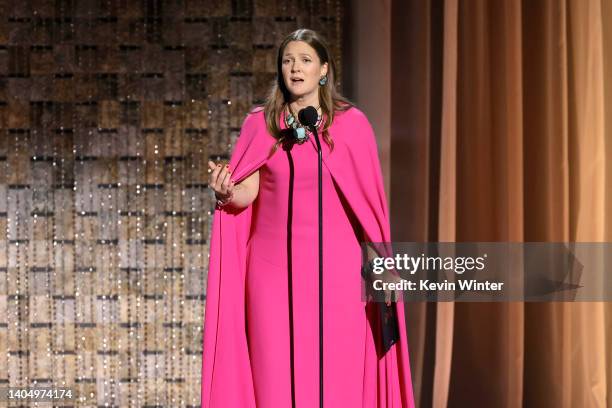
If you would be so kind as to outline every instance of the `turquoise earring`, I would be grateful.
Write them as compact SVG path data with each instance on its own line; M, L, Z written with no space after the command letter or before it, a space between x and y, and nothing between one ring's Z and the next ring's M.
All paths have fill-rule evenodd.
M320 80L319 83L322 87L323 86L327 83L327 76L323 76Z

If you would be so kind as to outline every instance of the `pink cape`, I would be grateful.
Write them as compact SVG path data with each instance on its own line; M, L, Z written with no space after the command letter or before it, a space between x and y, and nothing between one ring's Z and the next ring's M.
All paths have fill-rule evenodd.
M226 210L217 208L214 213L211 237L203 342L202 407L250 408L256 406L245 326L245 287L247 246L250 230L252 206L239 211ZM365 115L353 106L347 111L337 113L329 132L334 142L334 151L323 155L323 161L341 192L359 221L369 241L374 242L391 242L387 204L374 132ZM262 110L254 110L246 117L230 161L234 181L239 182L255 171L267 161L270 149L276 140L267 132ZM388 370L399 368L400 390L402 403L401 407L410 408L414 406L403 302L395 304L397 314L400 339L378 362L379 390L382 395L378 402L378 407L391 407L383 395L391 395L390 382L385 379L391 375ZM374 329L374 337L379 333Z

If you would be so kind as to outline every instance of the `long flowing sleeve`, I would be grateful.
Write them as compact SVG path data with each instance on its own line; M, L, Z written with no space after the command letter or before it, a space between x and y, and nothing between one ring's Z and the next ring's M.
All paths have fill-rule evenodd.
M383 251L391 251L391 240L389 216L375 134L366 116L355 107L338 116L338 122L333 134L334 142L334 151L324 156L324 161L339 188L362 227L366 238L369 242L382 243ZM380 308L371 314L372 318L370 322L377 343L384 344L389 332L394 331L391 327L396 324L399 337L393 345L386 344L385 353L379 361L379 387L390 396L398 382L404 407L414 407L414 402L405 319L404 303L400 301L391 305L393 309L392 317L397 320L388 326L379 312L385 305L380 303L376 305ZM386 406L383 400L380 406Z
M246 251L251 220L252 206L238 211L215 208L211 235L203 341L202 382L201 399L202 407L255 407L255 403L247 341L245 330L245 297ZM256 170L266 162L270 149L275 140L267 133L261 117L263 112L250 112L245 120L230 160L234 181L239 182Z

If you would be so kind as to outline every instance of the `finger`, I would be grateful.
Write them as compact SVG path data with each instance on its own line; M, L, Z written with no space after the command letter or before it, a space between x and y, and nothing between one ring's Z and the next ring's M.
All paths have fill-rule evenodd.
M222 186L224 181L227 176L227 167L224 166L220 171L217 178L216 185L218 189L222 189Z
M219 175L219 185L223 184L228 178L229 180L229 176L231 173L228 168L227 166L224 166L221 171Z
M220 167L212 161L208 160L208 168L207 170L209 174L209 185L213 185L216 180L215 175L215 171L219 168L220 170Z
M228 170L224 179L222 183L222 187L224 191L228 194L230 194L229 193L228 189L231 182L231 172Z
M219 174L222 169L220 164L216 165L210 177L210 186L214 189L218 188L217 187L218 179Z
M235 184L234 182L230 180L230 182L227 190L227 194L230 195L232 194L234 190Z
M218 175L218 173L221 169L221 165L219 164L217 164L211 161L209 161L209 169L211 169L213 174L216 172Z

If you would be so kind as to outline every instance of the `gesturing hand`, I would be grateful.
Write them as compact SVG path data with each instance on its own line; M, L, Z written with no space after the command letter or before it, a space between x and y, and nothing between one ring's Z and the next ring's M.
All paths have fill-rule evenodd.
M231 179L231 172L229 169L229 165L216 164L209 160L208 163L209 168L208 171L210 173L209 180L209 186L215 193L217 199L221 205L229 204L233 197L234 183Z

